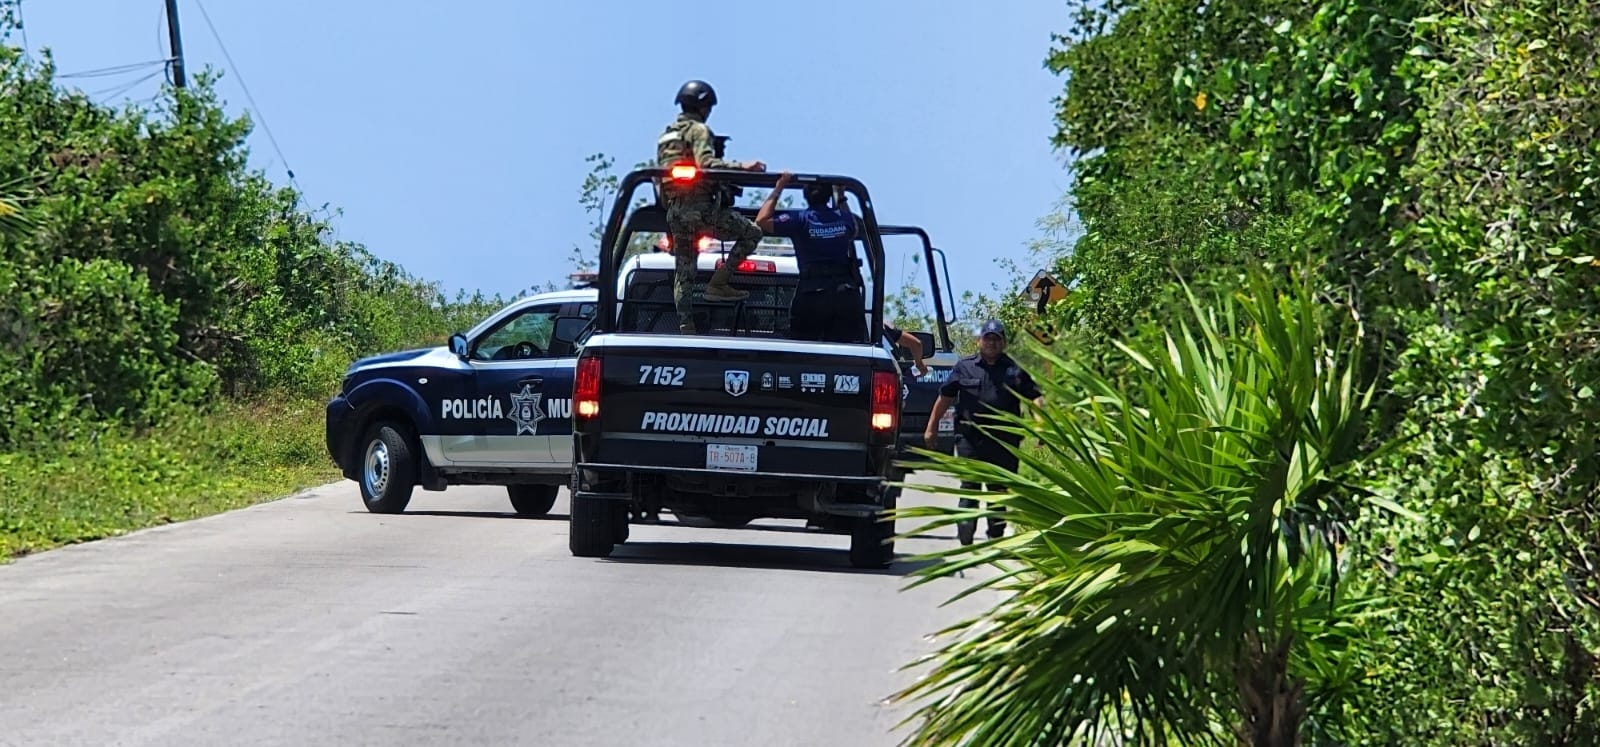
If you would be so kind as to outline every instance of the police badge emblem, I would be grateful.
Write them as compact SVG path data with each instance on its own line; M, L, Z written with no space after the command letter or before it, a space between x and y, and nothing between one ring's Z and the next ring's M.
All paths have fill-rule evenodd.
M531 391L531 385L524 384L520 392L511 394L511 407L507 418L513 421L516 425L516 435L535 435L539 424L545 417L540 405L543 393Z

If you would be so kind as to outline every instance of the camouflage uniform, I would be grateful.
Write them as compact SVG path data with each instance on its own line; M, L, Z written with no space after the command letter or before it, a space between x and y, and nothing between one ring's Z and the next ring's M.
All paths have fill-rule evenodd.
M753 222L723 202L719 185L701 178L686 188L667 181L662 189L672 250L675 257L674 298L681 331L693 333L692 290L697 267L698 248L695 234L708 229L717 239L736 241L724 265L713 274L703 296L710 300L739 300L748 296L748 292L733 289L729 284L732 270L754 251L763 234ZM701 169L737 169L740 165L720 158L714 152L714 137L708 126L693 114L680 113L658 139L657 166L667 169L676 164L693 163Z

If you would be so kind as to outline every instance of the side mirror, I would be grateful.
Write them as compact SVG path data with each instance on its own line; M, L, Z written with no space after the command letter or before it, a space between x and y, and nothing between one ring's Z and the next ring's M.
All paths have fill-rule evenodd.
M452 353L465 360L468 355L468 341L464 334L460 333L455 333L449 339L449 347Z
M913 332L912 334L919 342L922 347L922 352L924 359L932 357L936 351L936 345L934 336L928 332Z

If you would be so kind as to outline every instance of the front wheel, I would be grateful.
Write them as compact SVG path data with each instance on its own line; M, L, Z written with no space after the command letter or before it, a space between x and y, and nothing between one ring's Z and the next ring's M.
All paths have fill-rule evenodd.
M542 516L548 514L556 502L560 486L550 485L508 485L507 489L514 511L520 516Z
M370 427L364 439L359 483L363 502L370 513L401 514L409 503L415 483L416 461L404 426L390 422L379 422Z

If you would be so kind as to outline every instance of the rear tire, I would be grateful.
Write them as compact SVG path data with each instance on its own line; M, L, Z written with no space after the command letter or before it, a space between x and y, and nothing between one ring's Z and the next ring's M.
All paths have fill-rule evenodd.
M557 499L560 486L550 485L507 485L510 500L514 510L519 516L543 516L549 514Z
M627 541L630 535L631 518L626 506L617 504L613 508L613 542L618 545L623 544Z
M362 500L369 512L383 514L400 514L406 509L413 492L417 470L417 465L406 426L383 420L370 426L362 443L359 482Z
M569 549L572 555L579 557L608 557L615 547L617 534L616 514L622 506L607 499L581 498L573 496L569 516Z
M894 536L896 523L885 514L895 509L900 491L899 487L884 488L883 510L874 516L857 518L851 530L850 559L852 567L881 569L891 566L895 556Z

